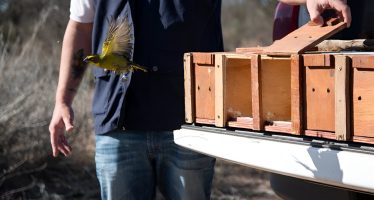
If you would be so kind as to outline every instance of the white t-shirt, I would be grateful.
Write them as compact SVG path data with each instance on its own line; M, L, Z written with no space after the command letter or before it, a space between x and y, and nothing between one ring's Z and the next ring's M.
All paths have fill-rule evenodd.
M91 23L94 21L95 9L95 4L94 0L71 0L70 7L70 19L81 23Z

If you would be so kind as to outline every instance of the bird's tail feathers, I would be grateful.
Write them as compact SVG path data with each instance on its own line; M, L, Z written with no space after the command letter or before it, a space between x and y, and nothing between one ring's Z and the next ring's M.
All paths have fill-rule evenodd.
M135 63L131 63L130 66L131 69L136 70L140 70L144 72L148 72L148 69L146 67L139 65Z

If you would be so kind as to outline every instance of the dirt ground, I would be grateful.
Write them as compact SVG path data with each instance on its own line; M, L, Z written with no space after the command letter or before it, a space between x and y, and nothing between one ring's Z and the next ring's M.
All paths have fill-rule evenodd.
M75 199L79 200L83 199L100 199L99 188L95 175L94 165L85 163L81 164L74 163L68 160L64 160L48 159L50 162L29 164L30 163L20 163L11 167L5 167L4 162L0 167L1 171L0 176L0 200L13 199L38 199L65 200ZM217 160L211 199L214 200L279 200L270 187L269 181L267 180L268 174L264 172L234 164L221 160ZM158 200L164 199L158 194Z
M213 185L212 190L212 196L211 196L213 200L280 200L273 191L270 186L268 179L269 174L265 172L243 166L236 164L231 163L223 160L217 160Z

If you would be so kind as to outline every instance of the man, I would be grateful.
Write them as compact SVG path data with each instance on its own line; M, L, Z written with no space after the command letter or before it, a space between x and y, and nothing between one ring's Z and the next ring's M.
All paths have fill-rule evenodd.
M183 52L206 51L212 52L223 51L223 44L220 18L221 0L132 0L128 1L88 0L71 0L71 15L64 38L61 60L59 81L56 97L56 104L50 126L51 141L54 157L60 152L67 156L72 152L65 138L64 129L68 132L73 129L73 117L72 102L86 67L81 61L83 55L73 53L82 48L85 55L92 53L99 54L108 26L107 18L112 17L116 18L130 14L134 25L135 44L133 57L135 62L150 69L148 73L136 72L131 76L131 84L113 73L96 68L94 70L96 86L93 104L93 112L95 120L96 144L96 166L103 199L154 199L156 185L166 199L209 199L214 169L215 159L180 147L174 143L172 131L180 128L184 121L183 62Z

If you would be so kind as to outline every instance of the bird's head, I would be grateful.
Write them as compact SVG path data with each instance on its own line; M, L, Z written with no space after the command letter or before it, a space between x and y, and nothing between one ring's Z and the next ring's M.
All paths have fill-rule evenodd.
M100 61L100 56L98 55L90 55L86 57L86 59L85 57L83 61L91 64L98 64Z

